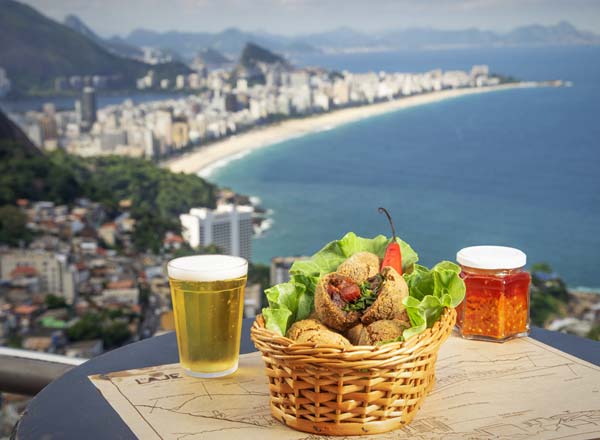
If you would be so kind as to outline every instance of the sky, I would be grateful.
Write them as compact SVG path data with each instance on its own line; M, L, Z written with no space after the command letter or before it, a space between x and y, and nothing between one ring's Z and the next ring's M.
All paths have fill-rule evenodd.
M554 24L565 19L581 29L600 33L600 0L21 0L60 22L68 14L73 13L77 15L101 36L124 35L137 28L144 28L162 32L167 30L217 32L229 27L236 27L246 30L257 30L288 35L325 31L344 26L363 31L374 32L385 29L400 29L412 27L428 27L442 29L461 29L473 27L498 31L507 31L517 26L531 24Z

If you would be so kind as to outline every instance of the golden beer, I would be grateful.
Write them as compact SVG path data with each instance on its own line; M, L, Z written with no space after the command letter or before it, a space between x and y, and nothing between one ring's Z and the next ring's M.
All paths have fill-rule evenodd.
M183 257L170 261L168 268L180 362L188 374L201 377L216 377L230 374L237 370L240 342L247 268L247 261L241 258L217 255Z

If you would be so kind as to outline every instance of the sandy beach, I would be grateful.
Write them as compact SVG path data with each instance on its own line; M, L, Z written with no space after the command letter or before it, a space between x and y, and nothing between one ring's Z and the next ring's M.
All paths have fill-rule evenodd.
M535 82L522 82L488 87L446 90L407 97L395 100L357 107L336 110L326 113L304 118L287 120L280 123L259 127L238 135L234 135L208 145L199 147L194 151L179 157L163 162L164 166L175 172L194 173L207 177L216 169L244 156L254 150L306 134L329 129L345 124L390 112L468 95L487 93L517 88L536 87L542 84Z

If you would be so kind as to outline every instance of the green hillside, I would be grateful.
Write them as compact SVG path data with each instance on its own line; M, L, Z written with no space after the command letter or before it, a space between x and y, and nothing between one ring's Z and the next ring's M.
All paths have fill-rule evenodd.
M179 230L179 214L198 206L214 207L216 186L193 174L177 174L146 160L115 156L84 158L67 154L60 149L46 155L34 147L20 130L0 111L0 214L0 243L15 244L20 238L15 230L27 234L23 219L19 219L15 204L17 199L24 198L34 201L44 200L68 204L82 196L102 203L110 213L116 210L120 199L132 199L132 215L138 222L134 241L140 251L158 248L166 230Z
M124 88L133 87L136 79L142 76L150 69L154 69L159 78L171 77L178 73L187 73L191 70L182 63L169 63L152 66L138 61L122 58L110 53L90 39L67 27L46 17L30 7L12 0L0 0L0 65L5 68L17 93L28 94L46 91L53 88L54 78L75 75L117 75L116 86Z

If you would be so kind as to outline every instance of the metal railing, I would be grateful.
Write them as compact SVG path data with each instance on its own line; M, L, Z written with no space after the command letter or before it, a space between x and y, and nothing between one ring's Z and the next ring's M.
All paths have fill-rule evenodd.
M33 351L0 347L0 391L33 396L35 395L51 382L72 368L81 364L87 360Z

